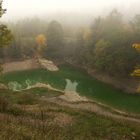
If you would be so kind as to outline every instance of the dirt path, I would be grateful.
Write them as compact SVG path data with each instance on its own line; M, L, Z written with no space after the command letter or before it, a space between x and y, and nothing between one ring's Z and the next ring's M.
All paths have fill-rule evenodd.
M110 108L106 108L102 106L99 104L92 102L81 102L77 103L67 102L63 100L59 99L57 97L53 98L47 99L47 101L55 103L59 105L68 107L76 109L78 109L91 112L95 113L99 115L100 115L114 119L116 119L124 121L129 121L133 122L140 123L140 119L139 116L132 116L124 112L121 112L121 111Z

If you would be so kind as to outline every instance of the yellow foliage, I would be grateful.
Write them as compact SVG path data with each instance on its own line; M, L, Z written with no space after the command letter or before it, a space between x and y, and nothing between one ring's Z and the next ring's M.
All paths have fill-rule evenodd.
M140 86L138 86L137 91L139 94L140 92Z
M41 34L36 37L36 41L39 46L43 46L46 45L46 40L47 40L45 36L46 35Z
M133 73L132 72L131 76L140 76L140 69L135 69Z
M91 32L88 28L83 31L84 33L83 34L83 38L85 41L89 41L91 37Z
M41 54L43 50L44 49L42 48L47 46L46 42L47 40L45 36L46 35L40 34L36 37L36 42L38 45L36 49L35 56L37 57L41 57Z
M140 76L140 68L136 68L132 74L130 75L135 76ZM139 52L140 52L140 43L136 43L131 46L134 48Z
M136 43L138 44L133 44L132 47L135 48L139 53L140 51L140 43Z
M132 76L136 76L140 77L140 68L136 68L131 75ZM132 47L135 48L140 54L140 43L135 43L137 44L133 44ZM140 93L140 84L137 89L137 92Z

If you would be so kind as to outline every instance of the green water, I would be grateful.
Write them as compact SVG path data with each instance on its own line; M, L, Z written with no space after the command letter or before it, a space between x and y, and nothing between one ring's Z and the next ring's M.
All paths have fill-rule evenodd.
M15 81L20 85L22 85L22 88L26 88L28 84L34 84L38 82L44 83L48 83L52 86L56 88L63 89L65 89L67 82L66 84L66 79L72 80L70 81L72 82L76 82L78 83L77 88L77 92L81 95L83 95L97 100L108 105L110 105L116 108L122 109L122 110L136 113L140 113L140 96L138 95L130 95L118 90L107 84L101 82L91 77L85 72L78 69L76 69L70 66L61 66L59 71L57 72L51 72L44 69L31 70L18 72L14 72L6 74L2 76L2 80L8 84L10 82Z

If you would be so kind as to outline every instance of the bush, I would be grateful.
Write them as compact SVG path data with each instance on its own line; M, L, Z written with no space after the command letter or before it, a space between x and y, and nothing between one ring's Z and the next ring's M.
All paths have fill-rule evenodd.
M27 93L20 93L18 97L17 102L19 104L35 104L37 101L37 96L35 94Z
M12 105L12 107L11 105L7 111L7 113L11 114L15 116L23 115L24 113L24 111L20 108L15 105Z
M8 109L9 105L9 102L7 98L2 96L0 98L0 112L4 112Z

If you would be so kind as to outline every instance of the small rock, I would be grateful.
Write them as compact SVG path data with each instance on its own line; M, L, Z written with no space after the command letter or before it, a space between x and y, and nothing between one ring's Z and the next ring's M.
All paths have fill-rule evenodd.
M134 132L130 133L134 136L136 136L136 133Z
M50 71L58 71L59 69L53 62L45 59L39 59L39 61L40 65Z
M1 83L0 84L0 89L7 89L9 88L5 85Z

